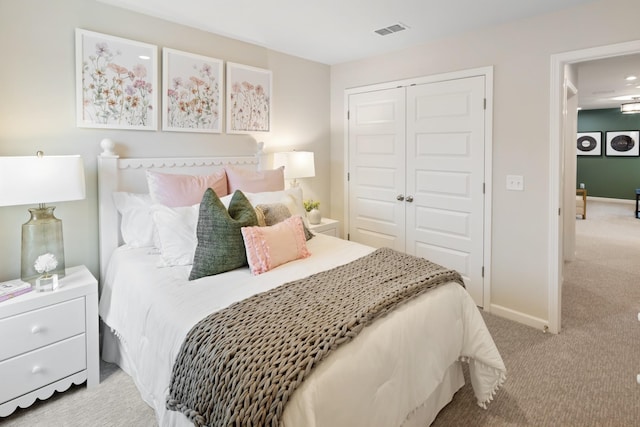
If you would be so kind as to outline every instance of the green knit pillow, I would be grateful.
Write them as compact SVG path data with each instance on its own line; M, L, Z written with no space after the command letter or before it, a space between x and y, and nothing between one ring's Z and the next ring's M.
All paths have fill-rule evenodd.
M197 242L192 269L188 280L194 280L202 277L214 275L228 271L247 265L246 251L241 231L241 227L258 225L257 217L253 207L244 194L238 190L232 196L228 211L213 190L209 188L205 192L200 207L197 228Z

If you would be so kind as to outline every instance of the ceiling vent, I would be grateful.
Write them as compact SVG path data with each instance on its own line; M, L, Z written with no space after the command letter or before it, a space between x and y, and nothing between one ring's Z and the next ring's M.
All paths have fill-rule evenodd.
M383 36L391 34L397 32L402 31L408 28L405 24L398 23L387 27L376 30L375 29L375 33L376 33Z

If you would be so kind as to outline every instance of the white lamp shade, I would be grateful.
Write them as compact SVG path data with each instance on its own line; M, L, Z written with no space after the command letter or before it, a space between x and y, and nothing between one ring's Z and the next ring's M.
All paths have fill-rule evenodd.
M48 203L62 201L80 200L85 198L85 180L82 156L76 155L70 156L24 156L0 157L0 206L6 206Z
M289 152L282 152L274 153L274 169L284 165L284 179L292 179L314 177L315 175L314 153L306 151L293 151Z

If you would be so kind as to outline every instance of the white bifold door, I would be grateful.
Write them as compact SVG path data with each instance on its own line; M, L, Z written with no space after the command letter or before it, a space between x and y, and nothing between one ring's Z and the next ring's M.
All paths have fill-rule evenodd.
M348 189L349 193L349 218L348 237L352 240L376 247L389 247L428 259L460 272L471 295L478 306L483 306L484 208L485 76L477 76L353 94L349 95L348 149L349 153Z

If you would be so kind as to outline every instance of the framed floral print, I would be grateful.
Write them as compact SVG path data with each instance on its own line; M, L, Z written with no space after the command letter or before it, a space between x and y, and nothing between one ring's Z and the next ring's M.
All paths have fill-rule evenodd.
M272 110L271 105L272 83L272 72L269 70L228 62L226 80L227 78L226 97L227 108L226 115L226 133L270 132Z
M163 48L162 129L166 131L176 131L218 133L222 132L222 113L223 61L221 60L171 49Z
M76 28L76 75L77 127L145 130L156 130L158 111L158 71L157 46Z

